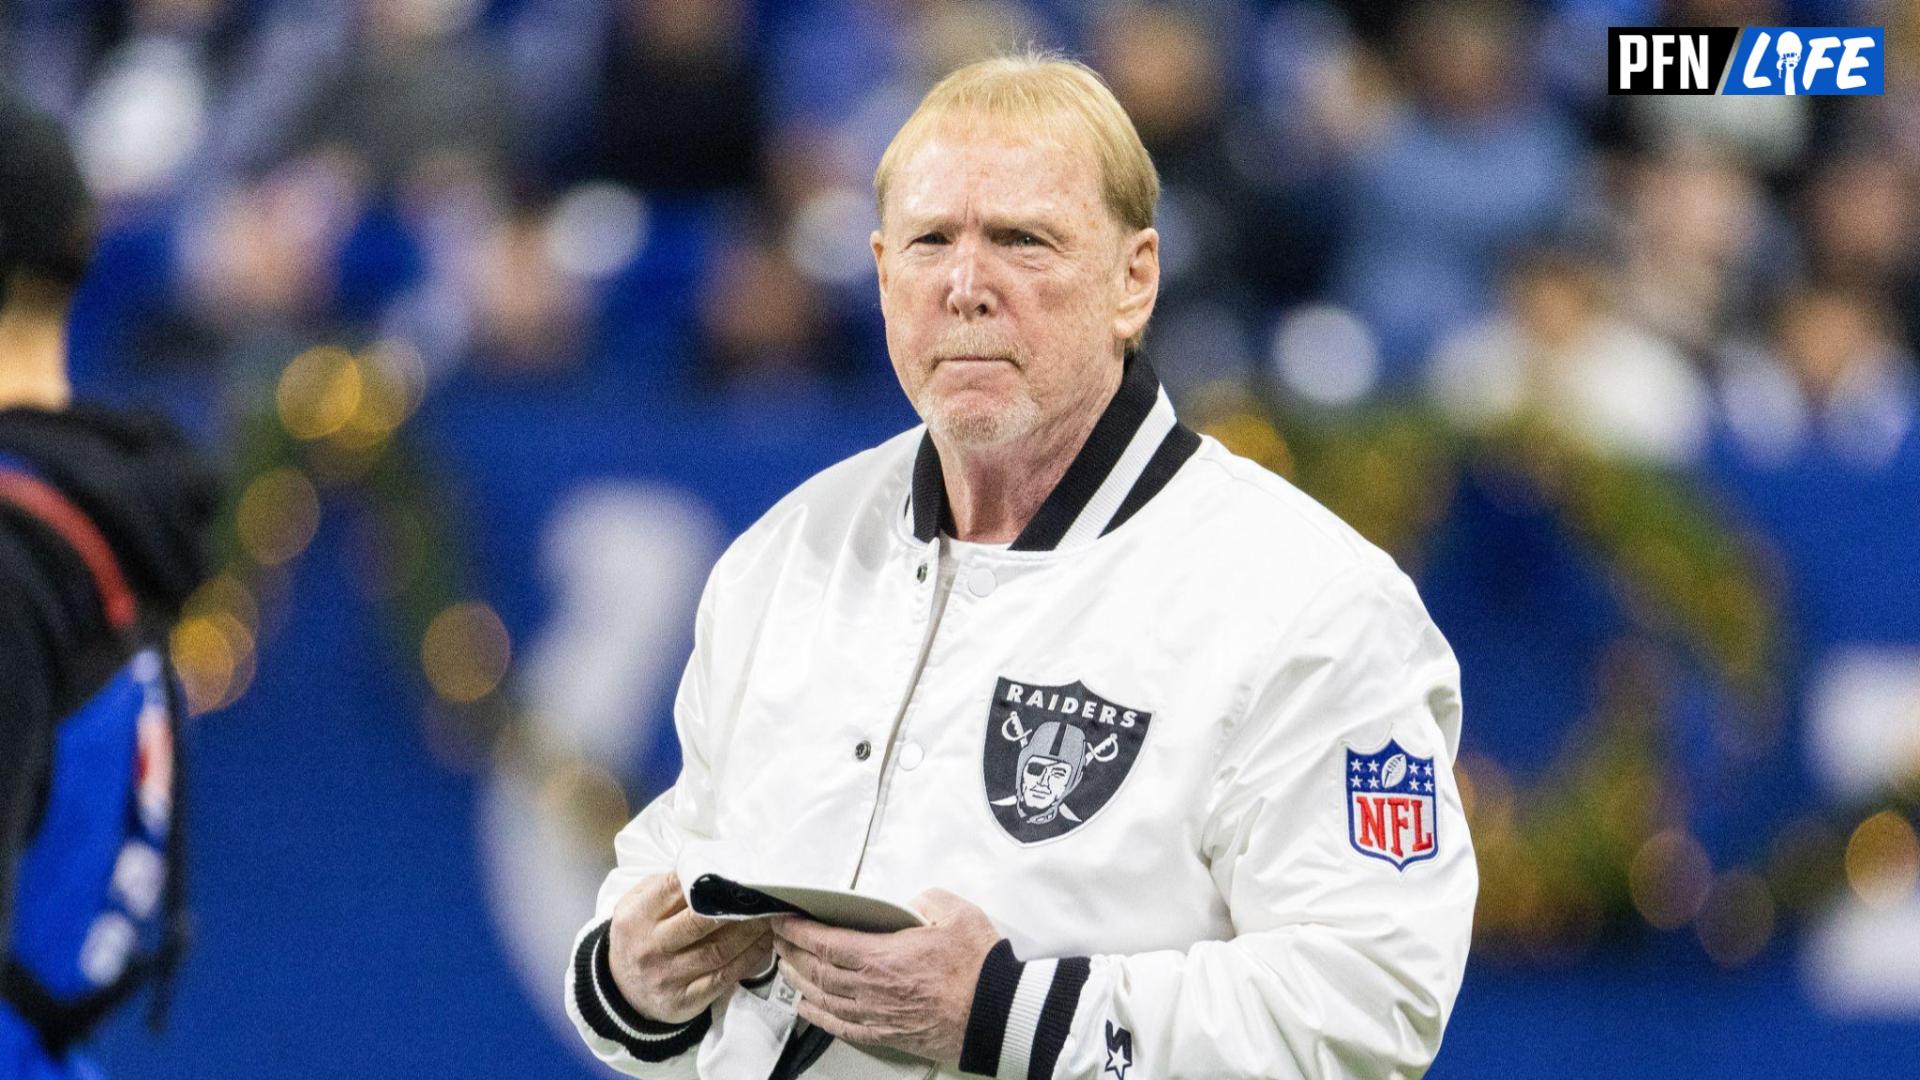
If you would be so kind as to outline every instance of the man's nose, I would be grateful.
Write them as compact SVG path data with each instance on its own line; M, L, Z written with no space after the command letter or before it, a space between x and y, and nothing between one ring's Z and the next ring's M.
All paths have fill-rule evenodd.
M985 250L976 238L964 237L953 246L947 286L947 305L950 311L964 319L984 317L993 313L997 303Z

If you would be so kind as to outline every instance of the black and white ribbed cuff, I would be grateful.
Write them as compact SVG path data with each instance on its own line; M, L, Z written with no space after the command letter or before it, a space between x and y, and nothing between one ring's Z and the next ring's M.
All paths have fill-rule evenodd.
M977 983L959 1063L962 1072L1008 1080L1045 1080L1051 1076L1070 1029L1077 1003L1090 971L1090 959L1083 957L1021 961L1014 956L1010 942L1003 939L987 954Z
M574 997L582 1017L595 1034L617 1044L640 1061L664 1062L698 1045L712 1024L710 1013L704 1012L687 1023L669 1024L644 1017L622 996L611 974L608 943L610 922L599 923L582 939L574 963Z

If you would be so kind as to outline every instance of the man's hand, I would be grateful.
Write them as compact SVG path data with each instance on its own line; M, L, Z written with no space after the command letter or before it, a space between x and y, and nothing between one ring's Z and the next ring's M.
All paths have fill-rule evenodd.
M687 907L676 875L670 872L645 877L617 901L609 931L609 963L618 988L627 1001L644 1016L667 1023L681 1023L695 1018L722 994L730 991L739 981L765 970L771 962L772 937L764 920L729 922L704 918Z
M800 992L797 1015L837 1037L858 1043L883 1045L938 1062L953 1064L959 1059L976 984L984 960L1001 936L981 909L943 890L928 890L913 903L932 925L882 935L835 928L796 916L774 918L775 948L787 980Z

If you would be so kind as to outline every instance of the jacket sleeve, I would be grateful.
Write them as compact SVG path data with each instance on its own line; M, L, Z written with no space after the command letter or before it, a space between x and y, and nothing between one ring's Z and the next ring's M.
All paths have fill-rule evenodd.
M1405 576L1381 559L1342 572L1279 635L1271 664L1250 693L1248 707L1219 750L1202 835L1203 855L1229 908L1235 936L1171 952L1023 960L1003 941L983 966L961 1064L964 1071L1007 1078L1243 1078L1418 1077L1431 1064L1462 980L1478 877L1452 767L1458 744L1461 703L1457 662ZM1403 865L1365 854L1350 840L1346 751L1375 752L1391 737L1413 756L1433 758L1437 854Z
M643 1016L622 997L612 978L608 957L608 924L618 900L643 878L672 869L684 840L709 835L712 822L710 768L699 739L710 698L712 578L696 613L694 648L676 695L675 722L683 763L677 780L622 829L615 838L616 865L599 889L594 916L577 934L566 976L565 1009L587 1044L599 1059L625 1074L670 1080L696 1077L696 1050L712 1023L711 1011L683 1025L664 1024Z
M43 774L60 705L82 690L85 666L79 662L110 639L110 630L83 563L51 533L0 500L0 671L7 675L0 679L0 960L4 960L10 934L14 871L39 806Z

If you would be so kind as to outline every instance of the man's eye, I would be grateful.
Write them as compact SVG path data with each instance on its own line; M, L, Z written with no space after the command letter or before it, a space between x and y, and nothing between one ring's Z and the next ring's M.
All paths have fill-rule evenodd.
M1026 247L1042 245L1042 241L1032 233L1022 231L1013 233L1011 240L1014 246Z
M943 233L931 232L915 237L909 244L943 244L947 241Z

